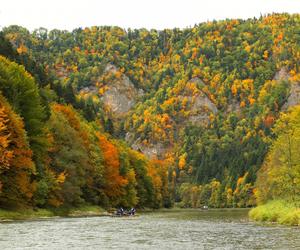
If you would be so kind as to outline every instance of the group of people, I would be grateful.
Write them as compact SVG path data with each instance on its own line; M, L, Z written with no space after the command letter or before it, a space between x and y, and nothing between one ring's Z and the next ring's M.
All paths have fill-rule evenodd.
M135 208L131 208L131 209L127 211L125 210L121 207L122 208L120 208L117 210L116 215L122 216L125 215L133 215L131 216L135 215L136 211L136 210Z

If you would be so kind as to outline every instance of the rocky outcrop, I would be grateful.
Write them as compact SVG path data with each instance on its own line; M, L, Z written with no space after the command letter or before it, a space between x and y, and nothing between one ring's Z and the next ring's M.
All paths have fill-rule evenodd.
M210 100L205 94L201 93L199 95L192 97L181 97L183 98L187 98L188 100L191 104L190 112L191 112L187 120L187 122L191 123L194 125L207 125L209 122L209 117L211 113L215 115L218 111L218 110L215 104L212 102Z
M178 97L181 99L186 98L191 105L190 110L190 114L187 120L187 122L191 123L194 125L200 125L198 126L206 125L210 122L209 117L211 113L215 115L218 111L217 107L206 95L206 94L201 91L196 95L194 96L185 95ZM196 83L199 89L205 85L203 81L197 77L193 78L188 82L192 83Z
M218 110L216 106L206 95L202 93L203 94L199 94L201 95L196 96L194 104L193 104L191 109L192 111L196 111L202 108L208 109L210 111L215 114L219 111Z
M104 73L109 73L107 72L114 73L115 74L118 70L118 68L114 65L110 63L108 63L105 68Z
M281 110L284 111L288 110L291 107L298 105L300 102L300 83L298 82L290 82L290 90L288 98L284 105L282 106ZM283 67L275 74L274 79L274 80L281 81L289 81L290 77L290 75L285 67Z
M146 145L143 144L137 140L134 144L131 145L132 149L142 152L145 155L150 159L157 158L164 158L166 151L167 153L167 148L161 143L152 144Z
M168 147L162 143L158 142L159 143L151 143L146 145L142 142L140 138L134 140L134 136L132 133L128 132L126 135L125 140L130 144L132 149L142 152L145 155L150 159L157 158L164 158L164 157L168 150Z
M176 123L173 124L173 129L178 136L180 132L186 125L191 124L198 126L207 126L210 122L210 115L218 113L218 110L215 104L207 97L205 93L200 90L205 84L197 77L192 79L187 83L195 83L194 88L196 85L196 90L189 88L192 86L187 85L186 89L182 89L178 98L180 103L185 103L186 107L186 112L189 114L183 119L178 119ZM170 143L162 142L157 142L149 141L145 144L142 140L133 133L132 132L128 132L125 139L132 148L141 152L150 158L164 158L167 153L172 150L172 146Z
M282 110L284 111L289 109L291 107L298 105L300 102L300 83L294 82L291 83L290 93L288 98L284 105L282 106Z
M117 83L120 85L118 86L110 86L108 90L103 94L102 100L105 105L109 107L109 108L114 114L119 115L123 115L127 113L135 104L135 98L137 95L137 93L127 85Z
M85 87L80 90L80 94L97 94L98 92L98 91L97 87L93 86L88 86L90 87Z
M284 67L283 67L277 72L276 73L273 79L279 81L283 81L281 80L285 81L289 80L290 76L287 69Z
M102 96L101 99L106 107L108 107L114 115L118 116L122 116L127 114L130 109L135 105L137 98L143 94L143 90L137 90L133 84L130 80L126 75L122 74L120 77L113 80L107 85L107 89ZM112 64L108 64L105 69L105 73L110 73L115 74L118 72L118 68Z

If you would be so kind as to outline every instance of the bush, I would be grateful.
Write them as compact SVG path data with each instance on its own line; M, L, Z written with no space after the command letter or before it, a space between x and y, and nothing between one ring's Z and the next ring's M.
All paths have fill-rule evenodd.
M252 220L264 222L276 222L281 224L290 225L296 225L294 226L300 225L300 209L293 205L289 204L285 201L279 200L274 200L262 205L261 205L257 207L250 210L249 215L249 216Z

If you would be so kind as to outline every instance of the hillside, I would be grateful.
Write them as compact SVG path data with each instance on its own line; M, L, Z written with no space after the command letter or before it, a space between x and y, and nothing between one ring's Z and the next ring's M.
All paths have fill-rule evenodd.
M63 142L75 137L91 137L92 142L79 141L86 158L72 160L78 163L78 169L87 164L79 161L92 158L90 146L100 141L114 145L121 153L123 150L129 154L123 157L122 152L113 163L109 163L115 154L113 150L108 152L113 155L105 159L106 145L96 149L101 151L102 162L114 165L115 161L123 161L128 168L121 176L118 184L126 190L119 193L127 195L126 202L120 198L117 202L108 190L100 188L100 194L95 194L95 197L88 197L91 190L86 182L87 173L73 173L77 177L73 180L64 165L55 159L51 146L47 153L54 161L50 164L59 174L68 173L66 180L80 188L77 199L82 198L86 192L86 200L100 199L103 204L102 191L110 204L133 204L143 200L141 192L150 193L135 187L132 192L127 190L137 184L128 185L132 166L141 167L139 161L129 160L131 154L140 155L146 165L151 163L153 166L147 173L150 177L152 172L152 186L159 185L158 200L141 204L154 206L168 205L174 201L182 201L184 206L199 206L209 204L216 207L251 206L255 204L253 186L257 172L262 165L271 141L275 136L272 129L281 112L300 103L300 15L274 14L257 19L204 22L191 28L156 31L141 29L140 30L125 30L118 27L79 28L72 31L51 30L50 32L43 28L30 32L23 27L11 26L3 29L4 37L9 40L19 57L27 57L45 70L46 78L38 80L41 103L52 103L48 109L48 118L42 117L38 119L48 120L48 129L57 144L62 132L69 133L60 138L63 147ZM33 127L26 124L26 118L17 106L15 112L24 117L25 129L28 130L28 140L33 151L33 160L38 161L38 147L35 149L35 139L29 130ZM14 107L14 100L10 100L5 88L0 89L8 101ZM130 195L138 193L136 202L128 201ZM60 131L62 124L69 123L69 130ZM83 131L92 130L91 134L82 136ZM72 125L73 119L84 125ZM134 169L134 176L140 176L137 169ZM75 117L68 121L68 113ZM141 186L147 190L145 183ZM76 178L81 175L82 181ZM155 179L156 173L160 180Z
M59 98L47 85L39 88L35 79L25 68L28 64L21 65L0 56L0 207L8 210L37 207L56 208L62 206L68 208L91 204L108 208L116 206L130 207L135 206L156 208L170 204L165 170L167 166L162 162L148 160L140 153L131 149L122 142L114 139L105 132L100 122L96 121L89 123L70 105L58 103ZM4 48L7 56L16 61L25 62L16 54L11 54L12 49ZM32 72L37 72L34 67Z

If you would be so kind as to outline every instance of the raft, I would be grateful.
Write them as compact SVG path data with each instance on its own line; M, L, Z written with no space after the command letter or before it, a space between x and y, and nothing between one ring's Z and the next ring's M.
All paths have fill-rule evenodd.
M132 215L130 214L122 214L124 215L116 214L111 214L110 217L128 217L126 218L131 217L139 217L139 215L137 214Z

